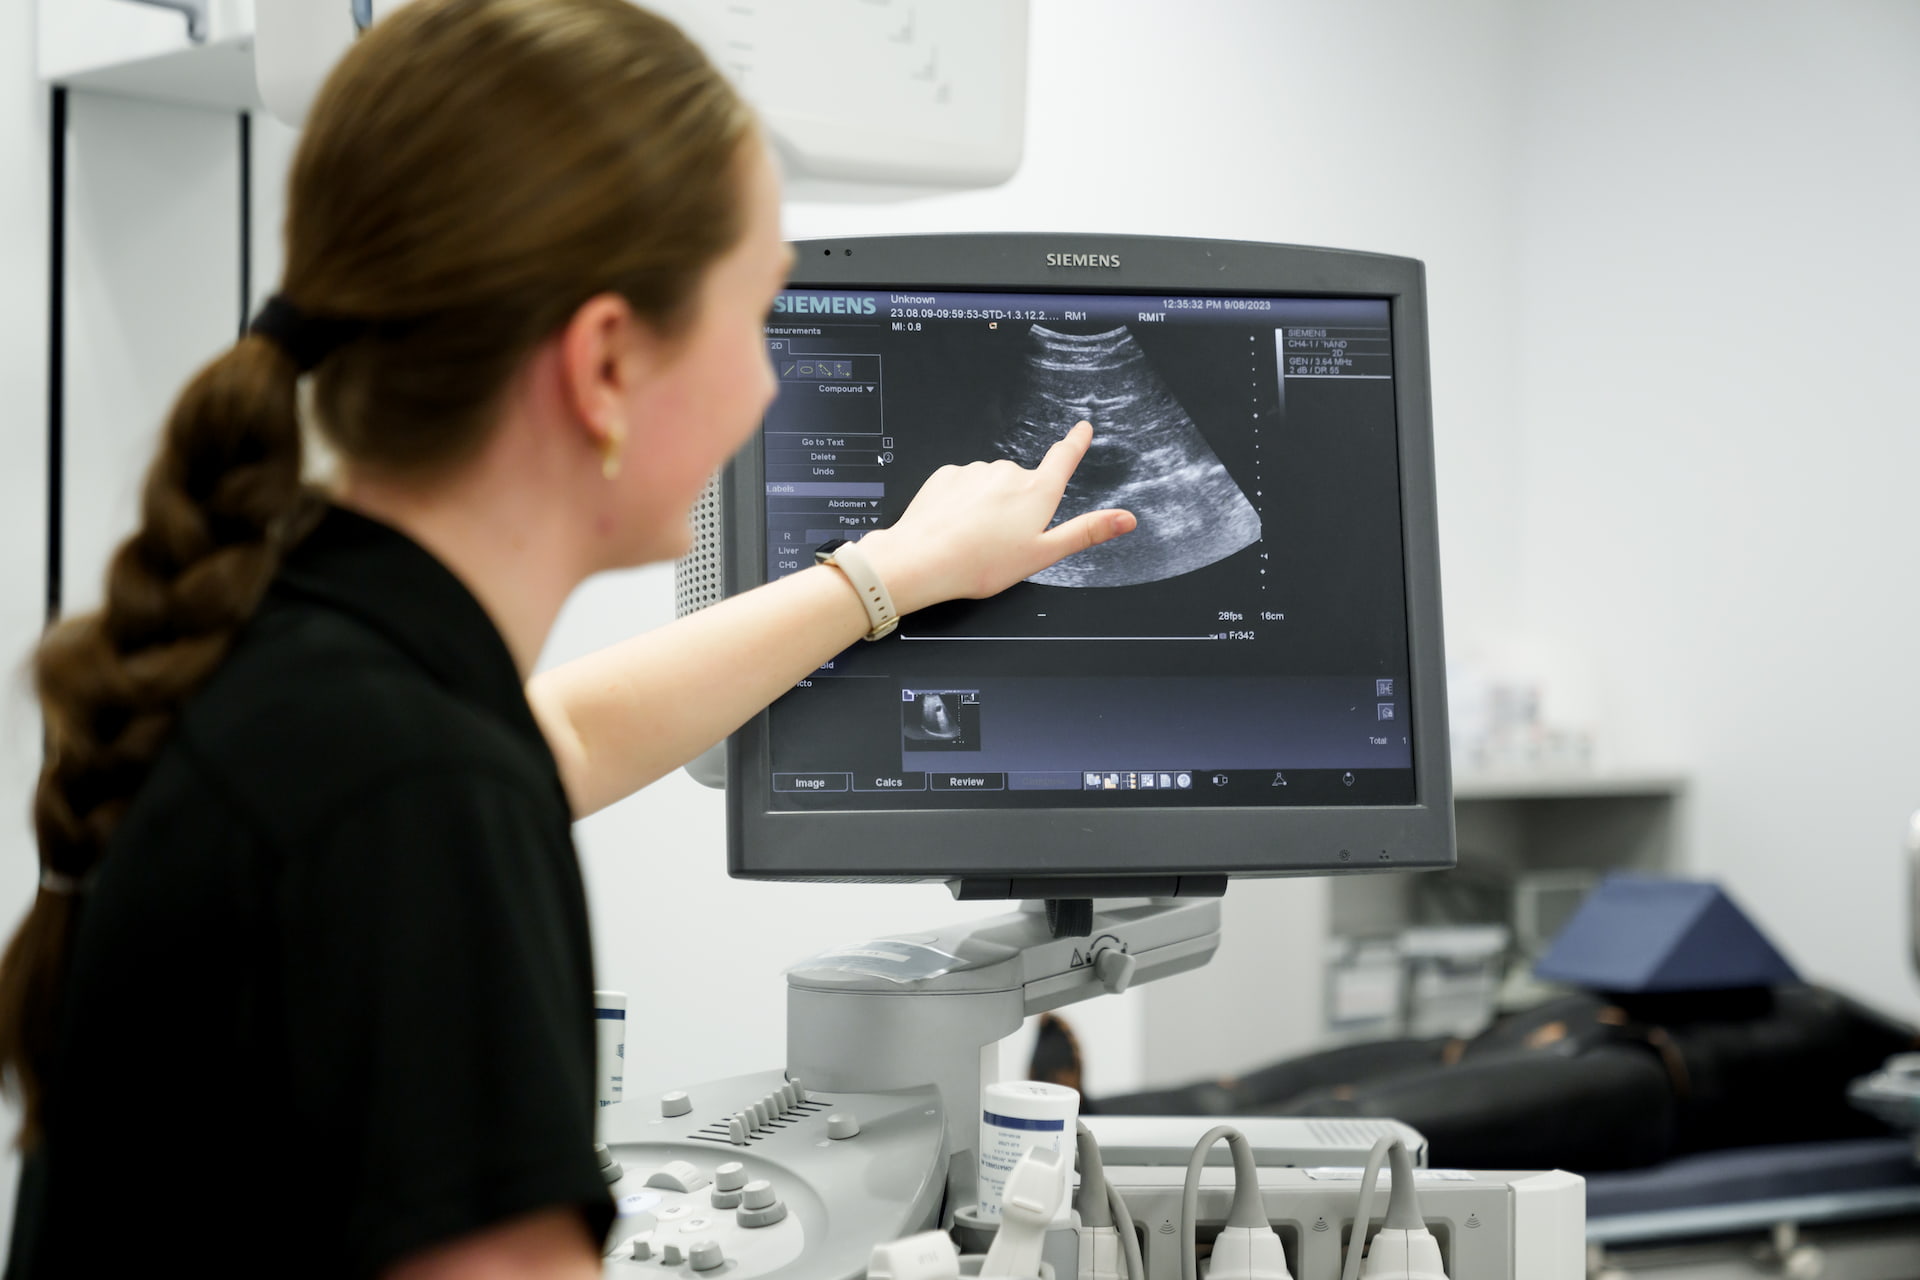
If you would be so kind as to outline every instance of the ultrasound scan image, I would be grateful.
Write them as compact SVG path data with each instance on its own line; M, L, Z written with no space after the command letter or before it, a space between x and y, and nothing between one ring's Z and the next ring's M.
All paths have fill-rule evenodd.
M927 739L950 740L959 738L962 732L959 719L957 698L936 693L926 693L919 696L917 703L917 712L908 716L905 728L910 735Z
M1137 531L1070 557L1028 579L1033 583L1069 587L1118 587L1154 582L1193 572L1246 548L1261 537L1261 518L1182 407L1151 367L1127 326L1096 335L1072 335L1035 325L1029 331L1024 392L1016 402L1014 425L999 446L1004 455L1030 468L1080 419L1093 423L1095 442L1067 487L1056 521L1111 506L1130 510L1140 519Z
M902 748L907 751L976 751L980 749L980 728L979 705L956 692L919 692L904 702L902 712Z

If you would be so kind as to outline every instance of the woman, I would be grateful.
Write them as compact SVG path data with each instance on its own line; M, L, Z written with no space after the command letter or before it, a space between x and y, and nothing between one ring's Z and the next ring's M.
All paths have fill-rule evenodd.
M687 512L707 476L752 432L774 389L760 327L791 260L779 237L777 179L748 111L683 36L624 0L417 0L374 28L343 61L317 102L291 174L285 280L251 333L196 376L174 407L143 495L142 524L112 560L104 610L53 631L35 663L51 748L35 804L44 886L0 969L0 1060L26 1107L26 1158L9 1275L32 1278L182 1261L200 1273L405 1276L594 1275L610 1208L593 1160L592 979L582 891L567 825L685 762L870 628L862 598L836 568L821 565L526 683L563 600L592 572L675 556L689 545ZM1092 433L1083 423L1031 473L1007 462L942 470L899 520L859 544L900 610L991 593L1133 525L1125 512L1097 512L1048 529L1060 496ZM331 505L302 487L301 402L338 460Z

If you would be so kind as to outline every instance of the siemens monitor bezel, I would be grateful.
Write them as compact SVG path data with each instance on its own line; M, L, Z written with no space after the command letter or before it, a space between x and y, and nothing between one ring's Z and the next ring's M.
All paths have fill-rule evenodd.
M1444 868L1455 862L1423 266L1415 259L1324 248L1164 237L1014 234L962 234L797 241L789 288L1247 297L1262 296L1384 299L1390 308L1405 580L1415 802L1388 806L1161 807L777 811L771 808L769 714L763 710L728 740L728 871L743 879L1064 883L1094 877L1109 885L1137 877L1163 894L1176 877L1195 885L1220 878ZM767 580L762 437L758 432L724 471L722 483L724 588L731 595ZM1048 266L1049 261L1098 262L1098 266Z

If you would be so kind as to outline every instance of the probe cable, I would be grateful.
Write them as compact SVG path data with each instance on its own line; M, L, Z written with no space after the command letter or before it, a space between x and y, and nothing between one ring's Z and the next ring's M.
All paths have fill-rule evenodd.
M1396 1137L1385 1134L1374 1143L1362 1176L1356 1215L1343 1272L1343 1280L1358 1280L1372 1212L1372 1203L1378 1176L1383 1160L1392 1156L1392 1179L1387 1213L1382 1229L1411 1230L1426 1230L1418 1206L1411 1157L1402 1141Z
M1082 1120L1077 1122L1076 1143L1080 1180L1074 1203L1081 1216L1083 1230L1107 1229L1115 1229L1122 1253L1128 1280L1147 1280L1133 1218L1118 1188L1106 1178L1097 1140Z
M1271 1231L1271 1224L1266 1217L1260 1194L1257 1169L1251 1144L1236 1128L1223 1125L1209 1130L1195 1146L1188 1162L1181 1203L1181 1280L1197 1280L1196 1226L1200 1175L1208 1153L1214 1144L1223 1138L1227 1140L1234 1164L1236 1186L1225 1226Z

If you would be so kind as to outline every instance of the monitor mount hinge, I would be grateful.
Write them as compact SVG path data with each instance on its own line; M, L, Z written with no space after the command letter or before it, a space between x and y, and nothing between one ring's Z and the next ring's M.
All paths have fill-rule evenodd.
M1051 935L1056 939L1070 937L1086 937L1091 935L1093 918L1093 900L1089 898L1050 898L1045 900L1046 918Z
M1225 894L1228 878L1225 874L1196 875L1162 875L963 877L946 881L956 901L1018 900L1047 902L1047 917L1056 937L1088 936L1093 900L1219 898Z

